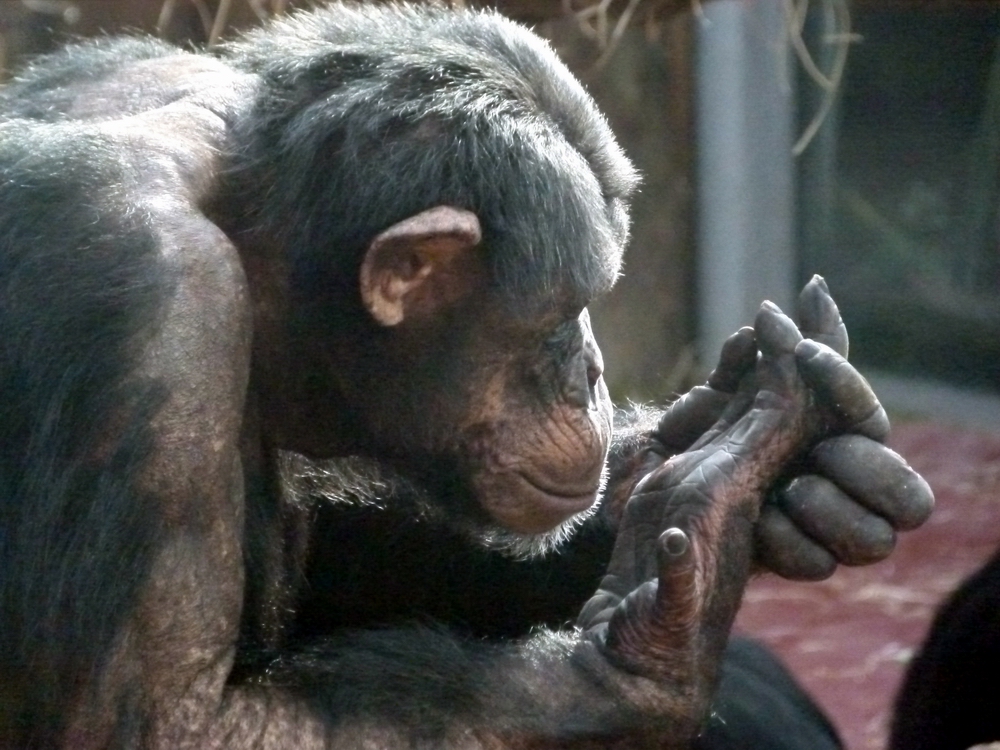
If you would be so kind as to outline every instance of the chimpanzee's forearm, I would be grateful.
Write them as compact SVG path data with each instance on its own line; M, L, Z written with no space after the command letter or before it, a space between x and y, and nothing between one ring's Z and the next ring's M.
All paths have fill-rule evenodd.
M279 658L256 683L264 685L242 688L249 699L260 691L279 690L283 700L293 701L328 729L326 746L461 748L541 748L682 747L701 719L691 715L684 685L663 685L613 668L595 642L573 630L565 633L542 632L516 644L497 645L458 638L442 630L409 628L352 633ZM276 711L274 721L280 722L285 709Z

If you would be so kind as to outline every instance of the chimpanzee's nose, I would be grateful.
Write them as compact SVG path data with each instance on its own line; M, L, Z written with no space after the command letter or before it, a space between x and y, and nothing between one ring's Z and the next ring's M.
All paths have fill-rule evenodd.
M592 337L585 340L566 389L565 396L568 403L579 408L590 408L595 406L598 400L597 386L602 376L604 367L601 353Z

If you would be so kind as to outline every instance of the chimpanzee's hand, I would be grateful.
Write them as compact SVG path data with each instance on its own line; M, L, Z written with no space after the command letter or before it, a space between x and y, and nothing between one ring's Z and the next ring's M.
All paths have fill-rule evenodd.
M794 323L770 303L764 303L755 323L755 336L760 353L754 372L757 390L751 404L737 419L708 431L687 450L663 463L639 483L624 509L609 568L596 595L585 606L577 622L601 644L609 660L627 671L643 674L665 684L685 687L693 721L709 700L717 667L751 567L754 526L765 494L791 460L814 444L825 423L811 402L812 394L799 374L795 350L802 337Z
M640 409L621 413L628 424L618 425L616 432L616 443L609 458L609 477L603 505L606 516L616 524L637 483L670 457L687 449L713 426L725 412L738 415L744 413L752 403L756 390L753 374L757 351L753 327L744 327L731 336L723 345L718 365L704 385L695 387L675 400L659 415L653 416L652 410Z
M814 392L815 407L822 415L829 436L813 448L808 455L788 468L764 505L755 530L755 563L783 576L798 579L819 579L831 575L838 564L861 565L884 559L895 546L895 530L913 529L924 522L933 508L933 495L927 483L896 453L882 444L890 429L885 412L867 381L846 361L848 338L839 311L822 279L816 275L803 290L799 302L800 329L805 338L795 350L801 376Z
M811 453L787 467L764 506L756 531L755 562L760 567L793 579L819 579L831 575L838 563L853 565L869 564L885 558L895 546L895 531L915 528L925 521L933 506L933 495L927 483L897 454L883 444L889 430L888 420L869 384L846 360L849 336L823 279L816 275L803 289L798 306L801 333L806 339L796 349L800 372L815 394L815 406L825 418L828 438L817 445ZM696 387L666 408L645 449L632 460L632 481L615 490L612 502L624 504L635 482L671 455L683 451L709 431L724 429L748 411L758 388L752 367L757 355L753 329L744 327L724 343L719 363L704 386Z

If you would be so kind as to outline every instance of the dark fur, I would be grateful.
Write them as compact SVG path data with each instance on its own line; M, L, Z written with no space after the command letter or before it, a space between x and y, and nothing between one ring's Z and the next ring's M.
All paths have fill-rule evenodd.
M89 678L106 654L147 573L150 549L157 537L157 516L148 499L137 494L129 482L148 451L145 426L162 395L156 383L126 381L134 352L155 325L160 306L171 285L150 260L155 243L141 215L123 201L112 186L124 182L111 145L69 123L29 127L13 122L0 126L0 509L0 652L5 685L17 685L19 694L0 697L0 738L15 736L13 726L49 727L34 738L38 747L52 746L75 683ZM113 409L124 418L110 429L106 419ZM61 207L61 215L52 216L52 205Z
M1000 667L1000 553L964 582L947 600L936 615L928 635L908 670L897 697L889 746L895 750L963 750L975 744L1000 740L1000 716L995 695L990 688Z
M571 280L573 288L596 291L613 282L619 258L607 255L606 248L620 244L628 230L624 200L634 187L634 173L615 148L607 124L588 105L580 84L566 75L549 49L513 31L506 21L484 24L473 15L459 16L444 10L336 12L298 16L224 48L223 59L261 77L264 88L248 114L236 125L232 203L243 210L233 224L275 238L301 253L295 260L296 282L303 294L316 298L315 279L344 278L350 280L367 241L383 228L430 205L450 205L472 210L479 216L499 284L518 305L513 310L532 315L532 301ZM594 234L594 216L604 214L603 234ZM519 176L517 192L506 188L515 170ZM259 189L261 183L274 186L265 196ZM381 148L388 137L398 148ZM530 224L513 218L531 214Z

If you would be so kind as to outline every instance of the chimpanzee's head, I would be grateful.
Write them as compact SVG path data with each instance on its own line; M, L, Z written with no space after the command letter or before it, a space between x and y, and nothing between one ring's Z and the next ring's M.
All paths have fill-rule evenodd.
M275 302L256 303L258 336L286 343L258 342L260 382L281 395L269 412L283 446L317 456L350 451L370 454L432 484L441 497L476 497L478 520L524 535L541 534L590 509L598 495L611 428L611 410L586 306L614 285L628 233L627 201L637 178L588 95L541 39L494 14L388 6L339 26L343 11L296 16L283 23L288 34L251 35L228 50L240 66L262 78L257 108L237 124L235 175L255 232L247 269L289 280ZM283 248L280 257L268 259L267 246Z

